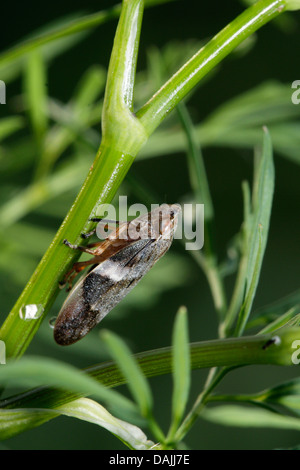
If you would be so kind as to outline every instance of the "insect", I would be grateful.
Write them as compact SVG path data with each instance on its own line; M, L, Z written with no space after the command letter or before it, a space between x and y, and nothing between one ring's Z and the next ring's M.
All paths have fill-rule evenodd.
M70 244L66 239L64 243L72 249L78 249L94 256L88 261L75 263L64 279L63 284L68 283L70 291L73 280L79 272L89 265L97 265L78 281L63 304L55 323L54 330L54 340L61 345L69 345L75 343L83 337L93 328L133 289L141 279L151 268L168 250L171 246L181 210L180 205L176 204L169 205L163 204L156 209L127 223L120 223L118 228L110 234L106 240L88 245L84 247ZM97 221L100 219L91 219Z

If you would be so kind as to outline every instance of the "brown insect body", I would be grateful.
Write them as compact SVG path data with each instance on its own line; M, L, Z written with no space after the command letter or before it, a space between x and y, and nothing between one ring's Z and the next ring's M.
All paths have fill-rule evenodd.
M95 255L93 259L88 261L84 265L99 263L95 268L77 282L62 307L55 324L54 331L54 337L56 342L61 345L68 345L74 343L83 337L107 315L137 284L141 279L166 252L171 246L177 223L178 216L181 210L179 205L162 205L150 213L139 217L127 224L123 224L103 242L99 243L95 250L83 250ZM83 263L75 263L80 265L78 270L82 269ZM127 232L127 238L119 238ZM73 279L75 274L67 275Z

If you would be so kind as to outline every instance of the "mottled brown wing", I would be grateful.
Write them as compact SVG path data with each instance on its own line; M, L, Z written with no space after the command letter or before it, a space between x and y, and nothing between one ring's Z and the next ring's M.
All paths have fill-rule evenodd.
M171 245L173 237L169 239L162 239L161 237L157 240L139 240L131 244L97 266L77 283L62 307L54 327L54 337L57 343L63 345L69 345L79 340L84 336L96 325L127 295L140 280L165 253Z

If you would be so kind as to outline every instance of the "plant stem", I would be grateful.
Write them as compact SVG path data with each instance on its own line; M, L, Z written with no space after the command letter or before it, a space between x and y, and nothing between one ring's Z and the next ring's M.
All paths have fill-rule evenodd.
M228 339L216 340L192 343L190 347L191 368L194 369L218 366L222 369L215 368L211 374L203 392L198 398L193 408L176 433L176 441L181 440L198 417L207 401L210 393L229 370L233 367L254 364L292 365L291 357L294 351L292 347L293 341L299 337L299 328L282 329L276 336L270 334ZM41 409L54 409L81 396L75 393L59 390L52 388L40 387L1 401L0 409L30 408ZM136 354L134 357L145 376L150 377L166 374L172 372L172 348L168 347ZM108 387L115 387L125 383L124 375L115 363L107 362L87 368L84 372ZM33 420L28 422L28 429L35 425L34 410L30 410ZM50 412L41 422L45 422L55 417Z
M160 89L137 113L137 117L139 117L149 136L154 130L170 112L195 86L200 80L204 76L245 39L269 21L277 16L286 9L287 4L286 0L260 0L246 10L230 23L202 48L175 74Z
M178 442L181 441L193 425L198 418L202 411L205 406L207 398L211 392L223 378L230 369L225 368L221 368L223 369L217 371L212 377L207 386L203 391L198 397L192 409L178 429L174 439Z
M191 369L218 367L234 367L250 365L293 365L291 358L294 351L292 347L293 342L299 338L299 327L284 329L277 335L271 334L197 342L190 344ZM55 402L55 407L79 396L74 394L49 388L38 388L21 394L22 403L17 398L7 399L0 402L0 407L12 407L31 406L44 407ZM138 353L133 356L146 377L152 377L172 373L172 346ZM106 362L86 368L84 371L107 387L114 387L122 385L127 382L123 374L114 362ZM211 390L211 383L216 380L217 372L215 368L215 373L211 374L209 381L205 384L205 390Z
M59 282L70 267L79 256L78 252L69 249L62 243L65 238L75 244L82 244L81 232L90 231L91 225L89 219L95 215L95 205L110 202L134 159L129 155L122 154L114 149L101 147L95 161L79 194L50 246L3 325L0 331L0 338L5 342L7 357L16 357L21 355L26 349L33 335L37 330L43 317L47 314L58 292ZM40 305L44 310L43 314L38 320L25 321L20 319L20 310L25 306L31 304Z
M204 388L197 398L191 410L179 428L175 437L177 442L178 441L182 440L198 418L209 399L210 394L228 372L234 368L243 365L245 365L243 359L238 365L238 357L236 364L233 363L221 364L215 361L215 367L211 370ZM261 350L265 352L270 348L275 345L279 346L281 350L275 361L284 365L292 364L293 343L299 335L299 328L282 328L275 332L279 335L274 335L261 346ZM238 353L236 350L236 355L243 355L243 346ZM230 341L231 343L232 339L227 339L223 340L220 340L220 343ZM253 359L255 355L254 348L252 352L253 353ZM261 338L261 335L257 335L256 338ZM277 349L273 348L273 354ZM273 365L274 356L272 360ZM246 337L241 339L246 339Z

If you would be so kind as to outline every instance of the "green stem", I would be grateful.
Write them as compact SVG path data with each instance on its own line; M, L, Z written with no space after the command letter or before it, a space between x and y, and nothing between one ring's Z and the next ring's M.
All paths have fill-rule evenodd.
M191 369L196 369L217 366L222 367L212 375L203 392L197 400L192 410L184 421L176 434L177 442L183 438L199 415L209 398L209 394L227 372L233 367L257 364L292 365L293 341L299 338L299 328L284 329L276 336L270 334L255 336L199 342L190 344ZM0 404L0 408L5 409L27 408L44 409L54 409L79 397L78 394L50 388L44 388L40 387L4 400ZM144 352L134 356L145 376L152 377L170 373L172 369L172 360L173 354L171 346L163 349ZM125 383L124 376L115 363L109 362L87 368L85 372L107 387L115 387ZM51 413L46 415L42 422L46 422L56 416ZM28 421L28 429L36 423L33 413L33 422Z
M226 368L223 368L219 370L213 368L212 371L217 370L216 374L213 374L206 387L203 391L198 397L193 406L192 409L178 429L174 439L178 442L180 442L191 428L201 413L201 412L205 406L207 398L211 392L218 384L226 374L230 370Z
M115 149L136 156L138 152L147 139L147 136L143 127L140 122L133 113L133 94L138 48L143 10L144 4L144 0L123 0L123 7L115 37L114 44L109 65L108 76L103 107L102 122L102 145L109 146L113 141Z
M246 10L217 34L207 45L202 48L174 75L169 80L137 113L149 136L154 130L170 112L195 86L200 80L234 49L238 45L245 39L269 21L276 17L286 8L287 4L286 0L261 0Z
M227 362L222 364L215 360L215 367L211 371L203 391L197 398L191 410L179 428L175 437L177 441L181 441L193 425L200 415L206 404L210 399L210 394L228 372L234 368L246 365L244 362L245 356L238 365L238 357L236 364ZM269 336L268 340L261 346L261 353L269 351L273 357L268 359L273 364L290 365L292 364L293 344L299 335L299 328L283 328L280 330L276 331L277 335ZM244 348L243 346L236 353L239 357L244 356ZM233 345L233 339L224 339L219 342L226 344L228 340L229 344ZM239 339L241 340L246 339L245 347L248 348L247 341L247 337ZM252 351L254 359L255 354L255 347ZM256 338L261 338L261 335L257 335ZM259 354L262 360L263 354ZM251 344L251 349L255 345ZM225 354L227 355L228 350Z
M59 282L70 267L80 255L76 251L68 249L63 243L63 239L68 239L71 243L82 244L81 232L90 231L91 225L90 218L96 215L95 210L98 204L110 202L131 165L133 161L132 156L118 152L114 149L101 147L93 165L79 194L54 239L15 305L0 330L0 338L5 342L7 357L17 357L23 354L44 317L50 309L59 290ZM41 305L44 310L43 314L38 320L25 321L20 318L20 309L29 304Z
M191 369L218 367L234 367L250 365L292 365L292 355L295 351L292 346L294 341L299 339L299 328L284 329L277 335L271 334L250 336L246 337L215 340L191 343L190 348ZM36 407L58 406L78 397L78 395L49 388L39 388L23 393L20 398L5 399L0 404L0 408L7 407L36 406ZM134 357L146 377L153 377L172 373L172 347L166 347L135 354ZM126 382L123 374L114 362L106 362L86 368L84 372L93 377L107 387L114 387L122 385ZM213 374L205 387L206 391L211 389L211 383L215 382L218 374Z

